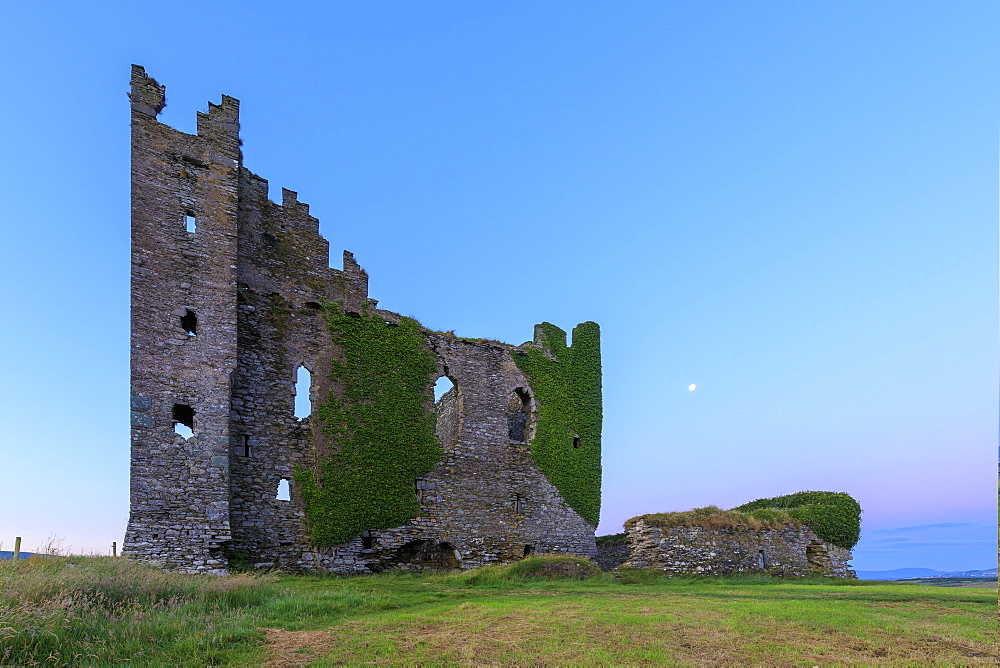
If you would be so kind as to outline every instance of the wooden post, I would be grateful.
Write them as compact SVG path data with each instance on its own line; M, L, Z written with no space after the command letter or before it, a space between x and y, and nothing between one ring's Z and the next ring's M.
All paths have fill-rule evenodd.
M14 549L13 554L13 560L18 562L20 555L21 537L15 537Z
M112 541L112 556L115 557L117 556L117 545L116 541Z

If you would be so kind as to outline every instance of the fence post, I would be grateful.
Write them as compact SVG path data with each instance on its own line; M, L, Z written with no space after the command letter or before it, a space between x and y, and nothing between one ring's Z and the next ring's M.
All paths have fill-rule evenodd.
M14 549L13 556L13 561L18 561L20 556L21 537L15 537Z
M117 545L116 541L112 541L112 556L115 557L117 556Z

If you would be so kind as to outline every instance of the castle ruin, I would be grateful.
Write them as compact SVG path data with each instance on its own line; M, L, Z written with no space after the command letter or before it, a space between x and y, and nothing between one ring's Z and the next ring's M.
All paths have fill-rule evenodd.
M227 96L197 117L197 135L185 134L156 120L165 103L165 89L135 65L132 72L131 504L124 554L171 569L222 573L235 565L357 573L413 567L463 568L514 561L532 553L595 554L594 532L600 505L601 390L599 330L595 322L578 325L568 346L565 332L547 323L536 326L534 340L519 346L428 330L415 321L382 309L368 295L368 274L344 251L342 270L329 267L329 243L318 233L318 221L291 190L283 190L280 204L268 200L268 182L243 167L239 133L239 101ZM311 401L308 415L295 416L296 390ZM454 385L435 402L433 387L442 376Z

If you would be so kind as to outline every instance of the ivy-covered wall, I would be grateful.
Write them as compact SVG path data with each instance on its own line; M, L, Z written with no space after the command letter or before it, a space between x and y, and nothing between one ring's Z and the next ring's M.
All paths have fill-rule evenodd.
M331 362L330 378L334 384L327 401L314 409L312 419L322 424L322 433L329 441L316 470L300 466L295 475L304 502L309 528L317 546L339 545L366 531L408 524L420 511L414 486L415 480L435 466L443 452L435 437L435 417L429 406L433 401L431 383L436 370L435 356L428 350L419 322L402 317L398 325L390 325L374 311L349 315L336 305L327 304L324 311L334 345L342 354Z
M813 530L817 536L828 542L846 549L852 549L857 543L860 537L860 504L848 494L839 492L806 491L798 493L758 500L733 508L738 511L751 511L768 508L785 510L791 516Z
M599 523L601 494L602 385L599 324L586 321L573 329L572 346L567 346L566 332L548 322L541 325L544 346L555 359L551 359L537 348L529 348L514 357L516 364L527 375L538 406L536 432L530 444L531 455L538 467L558 490L570 507L595 526Z

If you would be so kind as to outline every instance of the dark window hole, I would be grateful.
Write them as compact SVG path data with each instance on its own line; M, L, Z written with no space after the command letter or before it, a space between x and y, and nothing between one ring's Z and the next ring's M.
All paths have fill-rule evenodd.
M311 301L307 301L309 302L305 302L305 307L312 309L317 309L317 310L321 308L321 305L317 302Z
M522 514L524 511L524 504L520 494L515 494L514 505L514 514Z
M369 531L363 532L361 537L362 547L365 549L372 549L374 542L374 540Z
M182 327L187 334L193 336L197 334L197 330L198 322L196 314L191 309L186 309L185 315L181 316L180 321Z
M578 436L574 436L573 441L573 447L575 448L579 448L581 443L581 438Z
M526 557L530 555L534 552L534 547L531 545L526 545L524 546L523 555Z
M251 450L250 435L243 435L243 455L247 457L251 456Z
M154 540L159 538L159 534L158 533L154 533L153 532L152 537Z

